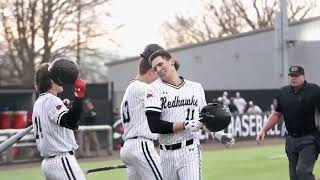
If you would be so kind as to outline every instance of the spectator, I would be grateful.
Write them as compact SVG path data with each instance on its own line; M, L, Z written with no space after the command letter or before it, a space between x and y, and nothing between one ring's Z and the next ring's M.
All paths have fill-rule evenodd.
M91 143L92 141L95 145L98 155L100 155L100 144L98 139L97 132L93 130L89 130L84 132L84 144L85 154L90 155ZM83 102L85 103L84 118L84 125L90 126L91 125L96 125L96 111L92 102L90 99L87 99Z
M254 102L253 101L249 101L249 107L247 111L247 113L254 114L262 113L262 111L260 107L258 105L254 104Z
M230 100L230 104L228 106L230 110L231 113L238 113L238 110L234 103L234 97L231 97Z
M218 97L217 100L219 103L223 103L223 98L222 97ZM215 102L214 100L213 102Z
M223 104L227 106L230 104L230 101L228 97L228 93L229 92L225 91L224 90L222 98L223 100Z
M274 104L271 104L270 107L270 112L274 112L275 110L275 108Z
M236 92L236 98L234 99L234 103L238 110L239 114L243 114L245 111L245 109L247 105L247 103L245 99L241 97L239 92Z
M277 104L277 100L278 99L274 98L272 104L270 106L270 111L273 112L274 112L275 108L276 110Z

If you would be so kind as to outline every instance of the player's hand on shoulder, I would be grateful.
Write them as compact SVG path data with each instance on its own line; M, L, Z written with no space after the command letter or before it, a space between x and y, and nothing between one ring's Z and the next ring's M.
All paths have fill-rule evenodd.
M85 95L86 87L86 83L78 77L75 82L74 85L74 94L76 97L83 98Z
M197 132L201 129L202 129L204 125L203 124L203 123L198 120L188 120L190 121L185 121L184 124L184 128L187 130L189 130L193 132Z

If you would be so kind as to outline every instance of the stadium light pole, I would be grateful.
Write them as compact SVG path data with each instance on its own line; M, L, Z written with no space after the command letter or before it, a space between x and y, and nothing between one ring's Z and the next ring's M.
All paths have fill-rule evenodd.
M275 34L276 54L276 60L277 64L280 64L280 71L279 75L281 80L281 85L286 85L288 82L288 43L287 45L288 37L288 25L287 4L287 0L279 0L279 11L276 13L274 26Z
M78 63L79 67L80 66L81 56L80 58L81 48L81 44L80 40L81 36L80 36L81 20L81 0L77 0L77 7L78 5L77 10L78 11L77 18L77 41L76 56Z

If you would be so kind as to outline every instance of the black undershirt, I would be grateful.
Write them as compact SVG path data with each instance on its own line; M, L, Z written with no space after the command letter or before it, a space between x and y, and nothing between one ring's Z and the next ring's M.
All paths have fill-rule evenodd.
M168 134L173 133L173 123L161 120L160 117L161 113L160 112L152 111L146 111L146 114L148 122L149 127L151 132L153 133L164 134Z

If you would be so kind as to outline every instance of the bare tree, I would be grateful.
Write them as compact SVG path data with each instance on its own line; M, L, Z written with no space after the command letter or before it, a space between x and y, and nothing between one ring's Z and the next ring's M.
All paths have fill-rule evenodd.
M108 32L99 31L97 27L95 8L106 3L109 0L0 0L0 42L3 36L4 42L0 43L3 44L0 55L0 69L3 65L7 68L2 68L0 74L2 82L7 83L15 83L32 84L36 66L40 63L47 62L58 56L65 55L80 55L80 48L82 53L90 53L95 54L96 50L90 47L91 39L104 35Z
M268 28L273 26L273 20L278 7L278 0L252 0L248 1L238 0L204 0L204 8L205 10L203 15L196 17L190 17L183 15L176 15L176 16L173 22L167 22L163 24L163 33L166 44L170 47L192 43L196 43L211 39L230 35L252 30ZM315 0L308 0L302 1L288 0L288 16L289 22L292 22L307 18L310 13L315 6Z

